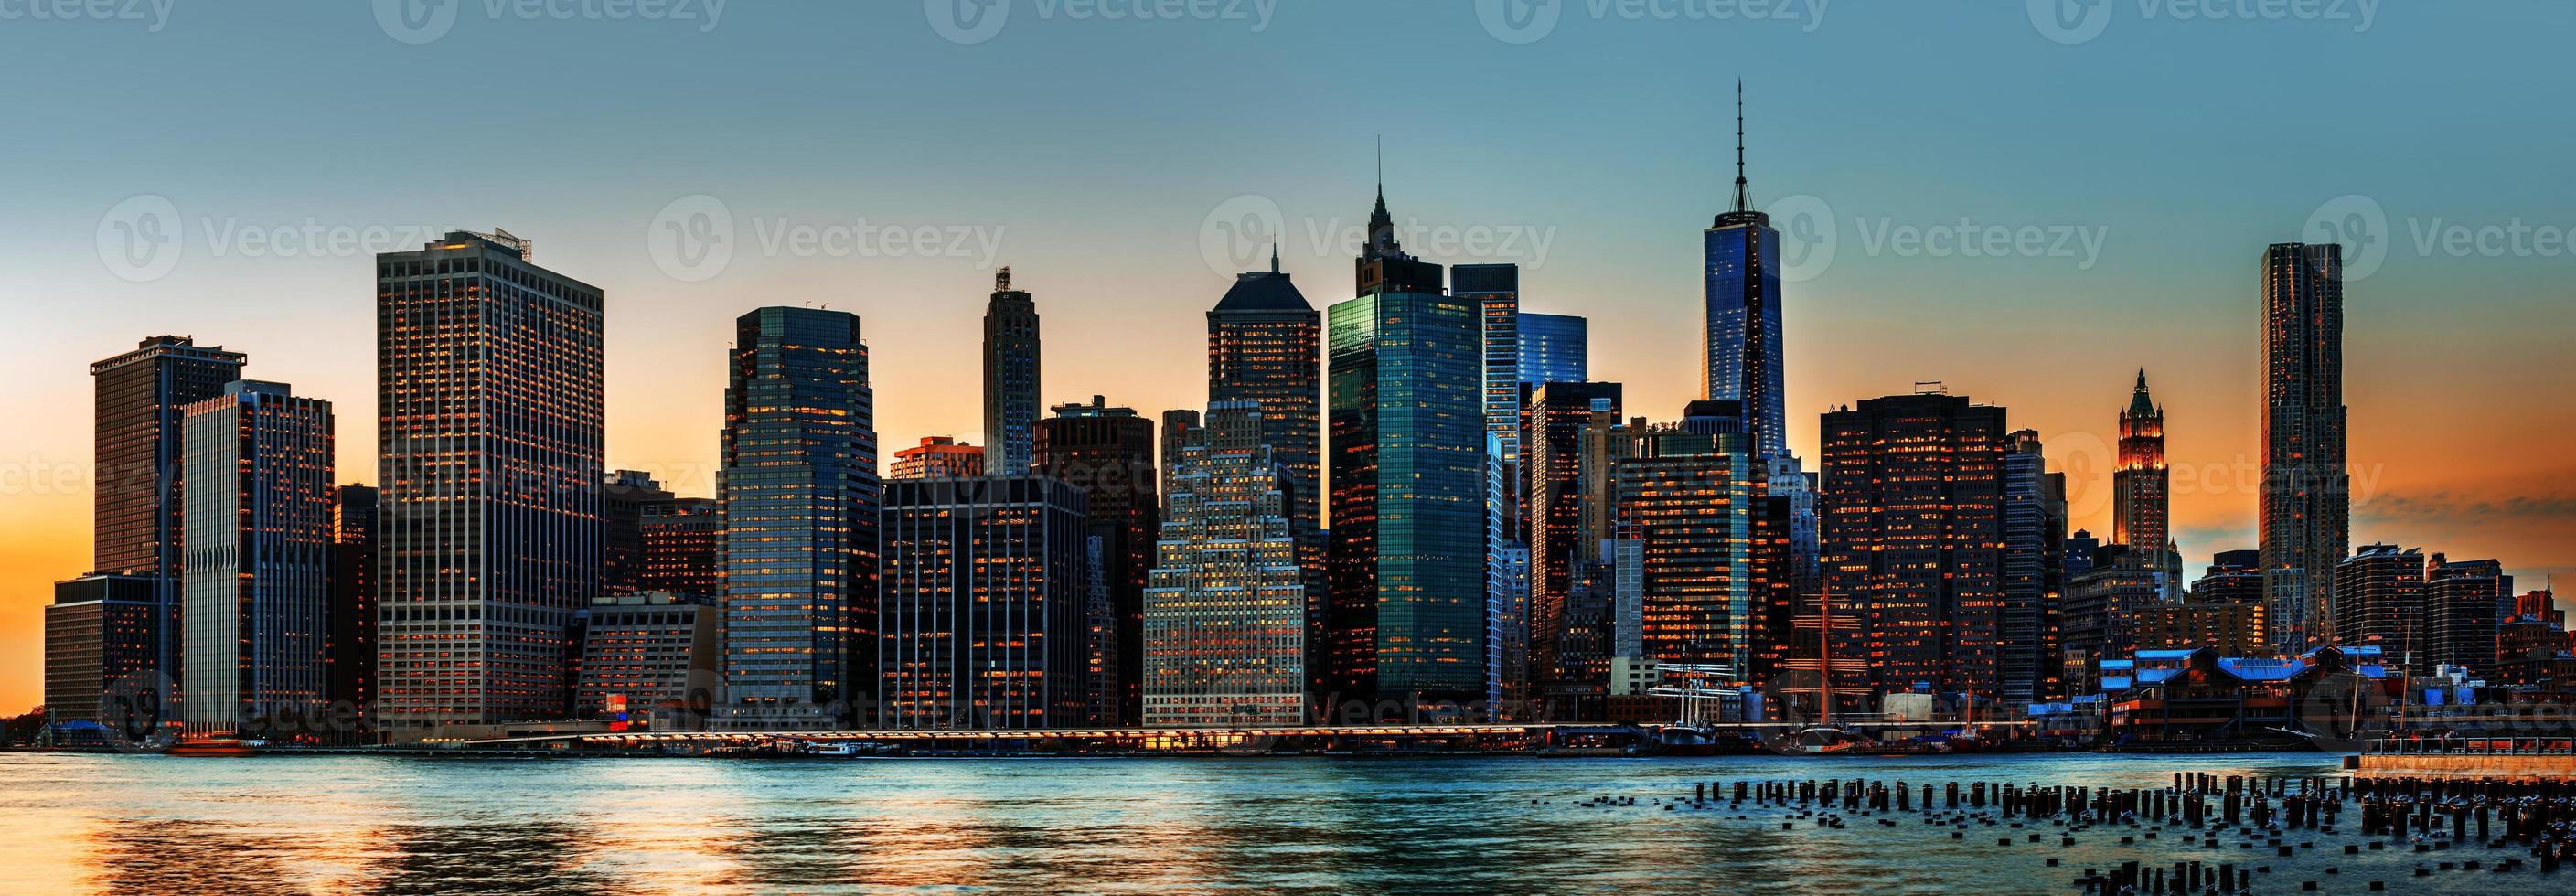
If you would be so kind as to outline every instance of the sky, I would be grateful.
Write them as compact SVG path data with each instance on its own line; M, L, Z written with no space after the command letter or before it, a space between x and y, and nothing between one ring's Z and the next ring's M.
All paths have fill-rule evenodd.
M947 0L821 3L750 0L385 0L377 3L1 0L0 301L20 338L0 366L0 709L41 701L42 610L53 582L90 570L91 363L165 332L249 353L248 373L336 403L340 481L375 482L372 253L415 248L447 230L504 228L534 241L536 262L607 290L608 461L710 495L731 319L757 306L812 303L859 313L872 348L879 431L887 452L939 433L982 443L977 338L995 266L1008 265L1044 315L1047 403L1103 397L1146 413L1204 405L1204 311L1277 240L1285 267L1318 306L1347 296L1383 137L1385 192L1409 250L1438 263L1519 262L1527 309L1590 316L1593 378L1625 383L1629 412L1667 420L1698 396L1701 236L1732 190L1734 83L1745 83L1750 193L1783 227L1791 446L1812 458L1820 411L1936 381L2040 431L2069 485L2076 525L2107 532L2115 418L2143 367L2168 415L2178 541L2189 557L2254 546L2261 371L2256 264L2270 242L2345 242L2355 540L2502 560L2527 588L2576 567L2576 464L2561 447L2576 413L2576 178L2569 178L2576 6L2555 2L2381 3L2376 0L2043 0L1977 3L1717 0Z

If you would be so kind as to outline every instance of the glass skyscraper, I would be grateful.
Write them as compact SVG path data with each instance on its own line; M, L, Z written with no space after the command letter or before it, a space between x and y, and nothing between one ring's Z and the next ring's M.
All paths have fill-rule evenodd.
M724 625L726 692L722 725L765 729L828 728L850 719L873 691L880 487L868 360L858 317L848 312L769 306L739 317L726 402L719 489L726 525Z
M1439 703L1474 704L1486 697L1486 577L1484 436L1481 319L1474 302L1438 293L1439 268L1401 253L1380 193L1369 248L1360 261L1362 295L1329 308L1331 497L1331 599L1327 618L1328 687L1340 701L1362 700L1416 709Z
M1745 426L1758 458L1786 454L1779 235L1766 214L1752 209L1743 165L1741 89L1738 85L1738 169L1731 211L1720 214L1704 233L1705 287L1705 346L1703 399L1737 401L1745 411Z
M1946 394L1912 394L1862 401L1857 408L1828 412L1823 419L1823 566L1836 626L1857 622L1857 645L1832 637L1837 686L1846 672L1865 672L1878 694L1905 692L1926 685L1934 693L1993 699L2001 693L2005 490L2008 435L2005 409Z
M1309 527L1322 527L1321 360L1322 316L1279 267L1275 254L1269 272L1244 272L1208 314L1209 400L1215 402L1255 401L1261 408L1262 439L1293 478L1290 510Z
M1549 382L1582 382L1588 380L1588 319L1581 316L1522 312L1518 316L1516 379L1522 384L1532 386Z
M882 603L880 726L896 730L1028 730L1082 725L1087 709L1085 648L1090 580L1083 492L1070 484L1045 476L991 476L987 477L892 481L887 487L884 522L885 574Z
M183 428L184 464L194 486L185 498L188 541L183 564L183 722L190 731L274 735L312 733L329 698L325 659L333 508L334 432L329 402L295 395L283 384L245 381L227 385L224 394L186 405Z
M603 550L603 291L531 263L528 243L508 234L458 231L418 251L379 254L375 271L378 296L380 541L378 703L380 728L399 740L418 738L445 724L484 724L559 717L569 708L568 641L573 615L600 591Z
M94 569L98 573L140 576L152 579L151 595L160 617L151 629L155 641L145 646L155 669L168 678L163 688L174 700L182 672L180 636L184 479L181 461L181 410L186 404L221 394L225 385L239 379L247 355L195 344L191 338L163 335L140 341L136 350L91 364L95 393ZM174 703L166 708L173 717L180 708Z
M2346 465L2346 411L2342 391L2343 288L2340 246L2288 243L2269 246L2263 264L2265 399L2262 423L2265 459L2260 505L2260 541L2269 629L2275 650L2292 655L2330 642L2335 570L2349 548L2349 481Z

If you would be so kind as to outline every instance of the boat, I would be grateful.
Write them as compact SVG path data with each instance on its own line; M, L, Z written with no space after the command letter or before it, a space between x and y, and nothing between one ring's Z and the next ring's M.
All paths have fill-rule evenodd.
M215 737L187 737L179 740L164 751L165 755L183 757L235 757L253 755L266 745L265 741Z

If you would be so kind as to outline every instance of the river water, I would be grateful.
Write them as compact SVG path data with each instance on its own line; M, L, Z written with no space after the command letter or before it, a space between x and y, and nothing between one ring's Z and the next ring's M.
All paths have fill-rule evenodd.
M2306 753L2193 757L2076 755L1810 759L1767 757L1612 759L995 759L855 760L251 758L0 754L0 892L602 892L699 893L981 889L996 892L1552 892L1945 893L2068 892L2081 868L2137 860L2258 861L2229 842L2226 849L2183 850L2171 839L2123 848L2109 831L2084 832L2078 847L2032 844L1996 847L1997 831L1977 829L1960 841L1908 814L1896 828L1855 818L1845 830L1781 829L1778 810L1666 809L1655 801L1689 798L1693 781L1830 777L2157 787L2178 771L2266 775L2338 775L2335 757ZM2379 853L2347 858L2327 848L2291 861L2261 887L2277 893L2340 863L2324 892L2362 891L2364 879L2388 879L2397 893L2436 885L2407 875L2420 856ZM2555 892L2574 882L2528 874L2436 879L2490 893ZM1637 799L1636 807L1584 805L1603 795Z

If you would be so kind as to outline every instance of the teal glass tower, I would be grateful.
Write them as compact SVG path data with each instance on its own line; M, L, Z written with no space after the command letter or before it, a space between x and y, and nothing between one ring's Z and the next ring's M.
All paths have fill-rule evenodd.
M1369 718L1386 719L1391 711L1424 719L1477 713L1486 695L1485 495L1482 324L1478 303L1442 293L1440 267L1401 253L1382 199L1371 219L1371 240L1360 261L1361 294L1327 310L1329 367L1330 561L1332 599L1326 615L1326 684L1336 721L1359 721L1352 704L1364 701Z

